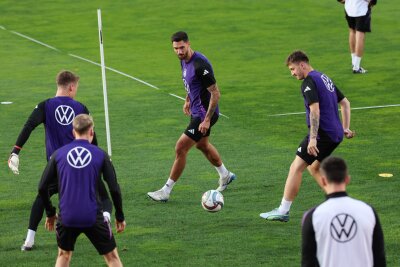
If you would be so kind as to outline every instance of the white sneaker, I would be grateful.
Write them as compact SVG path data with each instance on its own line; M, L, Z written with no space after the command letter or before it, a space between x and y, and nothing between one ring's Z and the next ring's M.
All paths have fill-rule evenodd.
M279 212L279 208L276 208L269 212L263 213L260 214L260 217L269 221L275 221L288 222L289 220L289 212L285 213L287 214L282 214Z
M219 186L216 190L220 192L224 191L227 187L227 185L231 183L232 181L236 179L236 175L233 173L229 172L227 176L219 179Z
M162 202L167 202L169 198L169 194L164 191L165 190L160 189L160 190L152 192L148 192L147 194L152 200Z
M34 245L33 243L24 242L24 243L21 247L21 251L31 251L33 249Z

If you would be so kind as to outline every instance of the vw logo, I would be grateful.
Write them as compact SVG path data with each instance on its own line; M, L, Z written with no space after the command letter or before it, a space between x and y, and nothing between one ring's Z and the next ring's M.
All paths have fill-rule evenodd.
M55 117L58 123L62 125L70 125L75 117L75 113L73 109L69 106L65 105L61 105L57 107L55 111Z
M67 156L67 160L69 164L71 167L80 169L85 167L91 162L92 156L89 150L83 147L79 146L73 148L68 152Z
M321 77L321 78L325 85L328 91L329 90L330 92L334 92L335 88L334 84L333 84L332 80L329 79L326 75L322 74Z
M347 242L353 239L357 232L357 224L355 220L352 216L348 214L343 213L337 215L332 219L330 227L330 231L332 238L338 242L343 243Z

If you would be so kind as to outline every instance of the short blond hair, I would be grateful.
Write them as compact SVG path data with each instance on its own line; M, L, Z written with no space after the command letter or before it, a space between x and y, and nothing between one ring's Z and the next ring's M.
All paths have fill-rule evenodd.
M73 121L73 129L80 135L87 133L92 127L94 127L93 117L87 114L81 114L77 116L76 116Z

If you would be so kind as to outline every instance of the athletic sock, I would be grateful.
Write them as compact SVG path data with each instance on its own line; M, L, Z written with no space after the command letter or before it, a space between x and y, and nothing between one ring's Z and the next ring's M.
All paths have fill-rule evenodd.
M355 55L354 60L353 70L358 70L360 67L361 57L356 56Z
M292 202L293 201L288 201L283 198L282 197L281 205L279 207L278 211L282 214L287 214L285 213L289 212Z
M352 66L356 65L354 64L355 60L355 55L356 57L355 53L351 53L352 62Z
M36 232L32 230L28 229L27 236L25 241L25 245L32 246L34 244L35 234Z
M220 177L223 178L227 176L228 174L229 176L229 172L226 168L222 162L221 166L217 167L215 167L217 171L218 172Z
M166 183L163 187L162 190L168 194L170 194L172 190L175 183L175 181L170 178L169 177Z

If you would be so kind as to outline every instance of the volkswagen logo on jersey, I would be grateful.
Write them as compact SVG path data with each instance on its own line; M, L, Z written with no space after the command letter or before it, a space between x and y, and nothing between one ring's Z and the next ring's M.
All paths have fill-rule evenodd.
M83 147L78 146L73 148L68 152L67 156L67 160L69 164L71 167L80 169L85 167L91 162L92 156L89 150Z
M334 92L335 88L334 84L333 83L331 79L330 81L330 77L329 79L326 75L322 74L321 77L321 78L325 85L328 91L329 90L330 92Z
M357 230L357 224L355 220L352 216L348 214L343 213L337 215L332 219L330 227L330 231L332 238L338 242L343 243L347 242L354 238L356 234Z
M75 117L75 113L73 109L69 106L65 105L61 105L57 107L55 111L55 117L58 123L62 125L70 125Z

